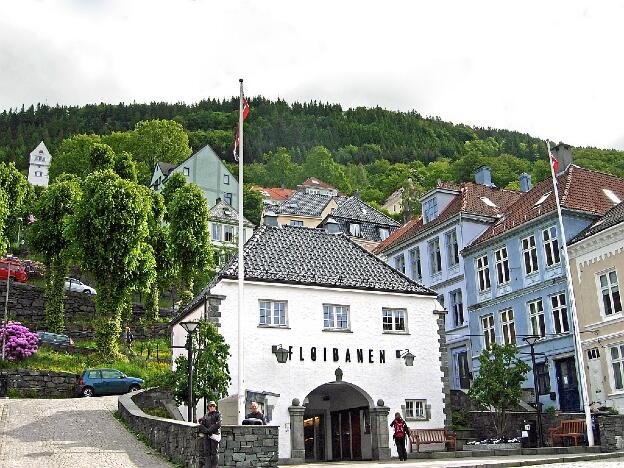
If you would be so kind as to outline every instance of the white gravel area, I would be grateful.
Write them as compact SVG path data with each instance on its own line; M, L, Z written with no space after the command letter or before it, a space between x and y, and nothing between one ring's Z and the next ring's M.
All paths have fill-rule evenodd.
M46 467L147 467L162 468L172 466L132 434L112 415L117 409L117 396L104 397L65 399L0 399L0 467Z

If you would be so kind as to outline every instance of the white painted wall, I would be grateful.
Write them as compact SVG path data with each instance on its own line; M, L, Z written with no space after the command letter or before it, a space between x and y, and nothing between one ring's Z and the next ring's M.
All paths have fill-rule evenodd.
M344 371L343 380L364 389L375 403L380 398L390 407L391 415L405 404L405 399L426 399L431 406L431 419L427 421L407 421L411 428L435 428L444 426L442 377L436 319L433 310L437 308L435 298L397 294L246 282L244 315L245 325L245 389L278 393L272 424L280 426L280 458L290 458L289 406L295 397L301 401L318 386L335 380L335 371L338 366ZM221 332L230 346L232 355L229 362L231 375L230 395L237 393L237 282L223 279L211 292L226 297L221 306ZM288 328L258 327L260 299L287 300ZM323 331L323 303L346 305L350 307L351 333ZM382 307L406 308L408 318L408 334L383 334L382 329ZM270 346L280 344L287 348L293 346L292 360L284 364L278 364ZM416 356L413 368L405 366L403 359L396 359L395 350L407 348ZM184 345L186 332L177 324L173 330L173 345ZM203 304L183 320L199 319L203 311ZM364 349L365 363L357 363L356 348ZM340 357L337 363L330 358L334 347L339 349ZM310 349L314 345L317 349L317 361L310 361ZM385 350L386 364L379 363L379 350ZM351 351L352 363L345 362L345 352L347 348ZM374 363L367 362L369 348L373 350ZM328 362L323 361L323 347L328 348ZM304 361L299 360L299 347L304 349ZM174 349L174 359L185 350ZM389 445L396 456L396 450L390 436Z

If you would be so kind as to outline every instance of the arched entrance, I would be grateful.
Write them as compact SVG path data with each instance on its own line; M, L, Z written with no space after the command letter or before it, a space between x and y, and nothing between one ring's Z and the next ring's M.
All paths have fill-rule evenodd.
M373 443L373 424L371 424L371 410L375 406L370 396L363 390L357 386L347 382L337 381L324 384L316 388L306 396L303 402L305 409L303 416L303 431L305 454L306 461L343 460L364 460L374 458Z

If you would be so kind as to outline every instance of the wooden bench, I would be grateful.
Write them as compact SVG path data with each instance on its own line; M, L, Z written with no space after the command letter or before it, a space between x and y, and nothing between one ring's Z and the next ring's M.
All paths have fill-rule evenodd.
M456 436L446 429L411 429L409 437L410 443L410 452L413 452L413 446L415 443L418 453L419 451L420 445L424 444L441 443L447 443L453 447L453 450L456 450Z
M574 446L578 445L578 440L583 438L586 433L585 419L576 419L572 420L563 420L558 427L551 427L548 431L548 441L552 447L558 438L563 442L564 438L568 437L574 439Z

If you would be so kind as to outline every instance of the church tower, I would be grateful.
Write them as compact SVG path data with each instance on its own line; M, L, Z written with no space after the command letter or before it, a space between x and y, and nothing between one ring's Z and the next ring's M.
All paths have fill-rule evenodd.
M48 173L51 160L51 155L48 150L43 141L30 153L28 180L32 185L35 185L47 187L49 182L49 175Z

